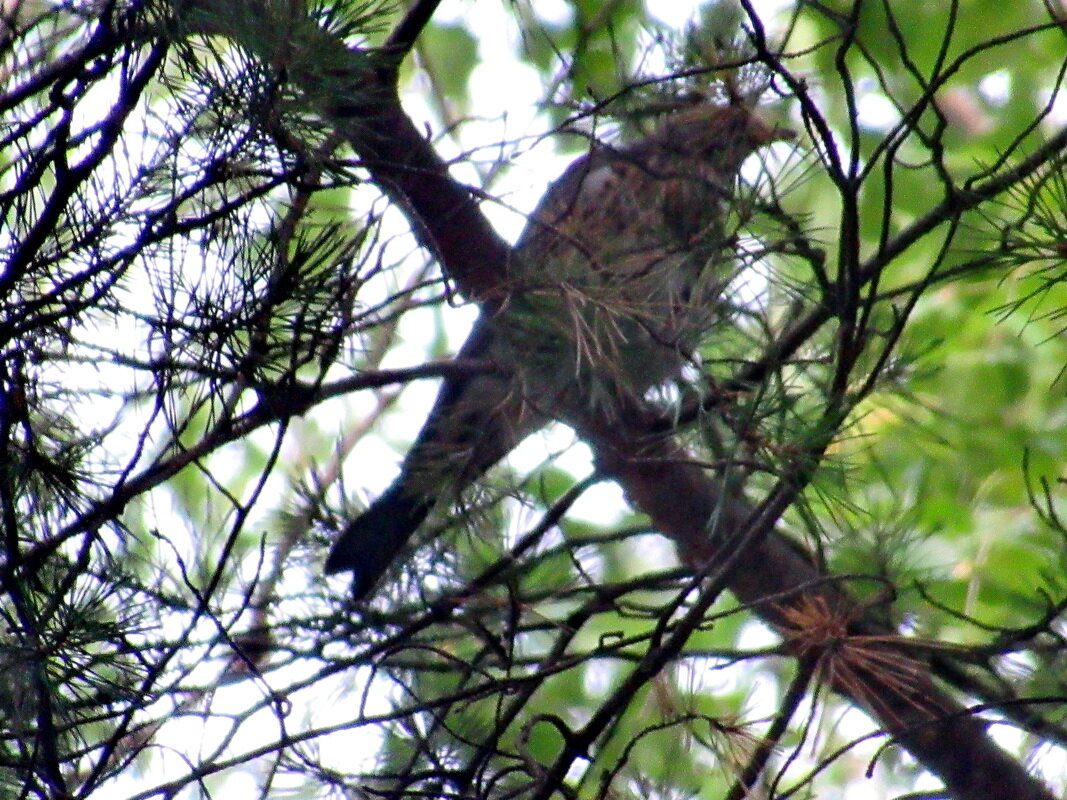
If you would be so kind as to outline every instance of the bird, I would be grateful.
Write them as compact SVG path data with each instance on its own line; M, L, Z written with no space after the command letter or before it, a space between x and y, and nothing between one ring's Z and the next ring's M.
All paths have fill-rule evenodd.
M453 500L526 437L553 420L565 422L592 414L607 421L640 403L649 391L680 377L715 318L735 250L723 223L742 162L759 148L792 135L764 119L747 102L698 102L666 116L644 137L616 147L593 139L587 152L570 164L546 191L515 244L501 284L507 301L481 312L457 357L499 365L497 369L445 378L429 416L402 463L400 475L378 499L346 525L328 553L324 573L352 572L352 599L367 599L437 504Z

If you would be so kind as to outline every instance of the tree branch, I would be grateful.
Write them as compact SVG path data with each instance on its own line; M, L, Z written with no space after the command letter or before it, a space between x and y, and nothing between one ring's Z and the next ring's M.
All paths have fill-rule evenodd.
M441 0L416 0L408 10L403 19L391 33L386 43L386 50L395 56L402 56L410 51L418 37L430 20L440 4Z
M908 682L875 667L856 666L846 679L831 676L830 684L865 708L960 800L1012 797L1021 800L1052 800L1049 791L990 740L981 721L935 686L925 663L915 658L914 649L872 617L838 582L820 573L809 553L774 528L779 516L798 494L799 486L786 487L761 507L753 508L736 487L724 486L691 461L683 448L670 437L648 436L645 428L589 420L579 431L595 449L601 468L623 487L632 503L651 517L655 528L674 540L685 562L705 572L732 561L732 566L720 580L791 641L802 638L793 622L806 608L821 607L848 618L846 637L876 637L878 653L907 669ZM264 27L283 27L262 4L247 0L241 5L258 7L242 26L218 21L233 19L233 5L199 0L184 18L193 31L223 33L270 63L282 67L320 114L348 139L376 183L403 206L415 231L463 292L492 311L502 302L511 252L484 217L471 190L452 179L445 164L402 109L392 80L395 64L388 56L346 47L306 19L290 19L283 39ZM1035 156L1013 171L950 199L898 236L855 274L860 283L870 279L873 270L947 219L952 219L1039 166ZM785 351L833 316L831 308L821 307L798 324L799 335L788 340ZM840 640L825 643L828 651L841 646Z

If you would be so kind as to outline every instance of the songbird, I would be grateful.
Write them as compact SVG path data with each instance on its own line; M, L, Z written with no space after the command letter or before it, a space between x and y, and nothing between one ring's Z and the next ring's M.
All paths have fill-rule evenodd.
M354 599L366 598L437 503L453 499L526 437L554 419L566 422L580 413L601 415L608 420L661 384L678 377L709 329L731 268L733 249L722 222L743 160L759 148L788 136L742 103L718 104L703 102L666 117L645 138L617 147L596 142L549 187L517 242L501 284L509 299L500 308L482 313L458 356L498 364L502 369L446 379L427 421L404 460L399 478L369 508L345 527L326 558L325 573L352 572Z

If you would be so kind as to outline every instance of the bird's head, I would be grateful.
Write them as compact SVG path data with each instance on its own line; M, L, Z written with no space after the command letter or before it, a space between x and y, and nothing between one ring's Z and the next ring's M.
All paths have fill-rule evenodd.
M797 136L791 129L770 122L745 103L737 102L719 105L704 102L674 113L663 120L652 134L652 139L661 146L677 154L710 162L719 171L725 174L734 174L747 157L758 149L774 142L792 140Z

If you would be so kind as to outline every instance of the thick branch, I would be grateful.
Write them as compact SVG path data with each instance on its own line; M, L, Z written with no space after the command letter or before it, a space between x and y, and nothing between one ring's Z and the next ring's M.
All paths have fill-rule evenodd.
M1053 797L1045 787L987 737L985 723L933 684L927 663L917 657L916 649L872 617L837 581L820 573L810 555L773 527L783 506L756 509L735 490L704 472L672 438L623 429L621 425L599 426L594 422L580 432L596 449L600 468L623 487L631 503L652 517L653 527L675 541L681 558L695 568L710 573L740 548L740 554L725 581L730 590L785 636L803 643L790 614L817 607L839 618L852 620L846 634L872 643L868 648L877 652L877 664L894 664L893 669L848 668L847 659L829 660L836 668L832 685L878 719L885 729L929 770L943 779L953 797L965 800L1004 797L1034 799ZM827 642L828 654L849 640Z
M684 560L701 570L741 547L728 587L787 637L796 631L789 621L806 608L823 607L853 619L848 634L881 637L883 650L908 668L910 680L903 683L877 670L857 669L833 685L865 708L929 770L943 778L952 796L963 800L1008 797L1024 800L1053 797L1043 786L988 738L984 724L934 686L927 668L906 645L870 617L840 584L819 573L811 557L773 527L784 506L753 510L737 490L724 490L669 437L646 438L643 431L591 421L579 432L595 447L601 468L619 482L635 506L650 515L656 528L674 540ZM196 3L196 19L185 19L197 32L223 33L286 72L323 116L345 135L376 183L403 205L413 226L463 292L490 308L499 302L509 266L510 250L480 212L472 192L449 177L447 166L404 113L396 94L394 65L384 56L348 48L304 18L280 26L277 14L250 0L243 5L255 11L234 25L233 3L215 8L206 0ZM953 217L977 203L982 187L977 187L936 212ZM922 223L909 240L903 233L878 255L882 261L934 227ZM818 308L809 326L816 329L832 312Z
M511 249L480 212L474 191L450 177L447 165L403 110L397 92L394 47L377 51L352 48L299 12L299 4L284 0L238 0L224 3L211 0L192 0L182 6L179 24L184 32L225 36L274 67L302 90L314 110L347 139L378 186L404 207L418 238L433 252L462 294L490 309L499 303ZM417 25L426 22L416 15L404 24ZM432 3L420 3L418 7L428 12Z

